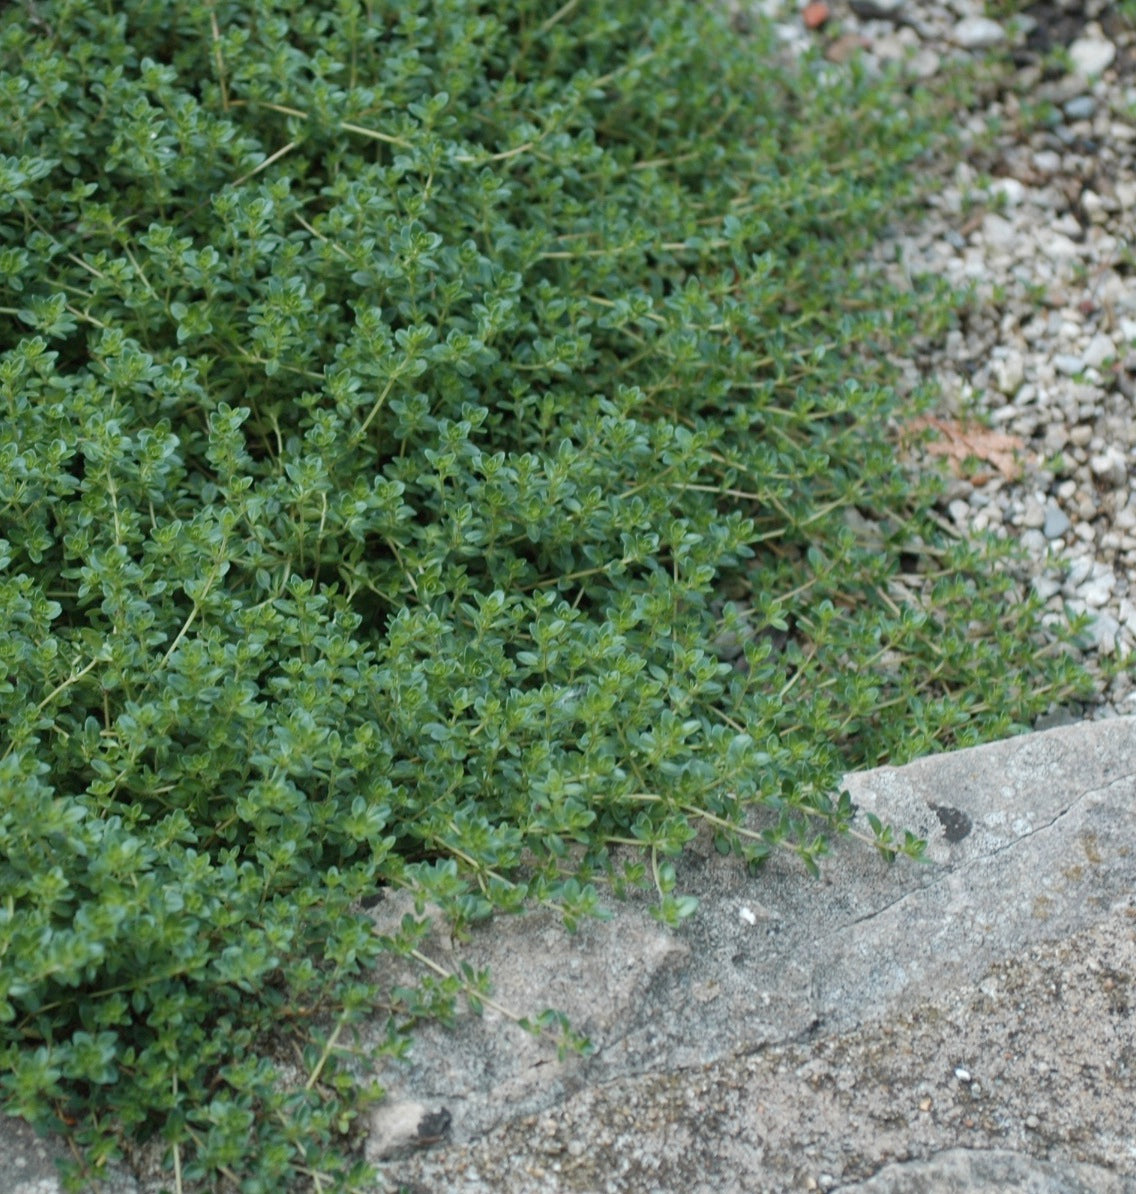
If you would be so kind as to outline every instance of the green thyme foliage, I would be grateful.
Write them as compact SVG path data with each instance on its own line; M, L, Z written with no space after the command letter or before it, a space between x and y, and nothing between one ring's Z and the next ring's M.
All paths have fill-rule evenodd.
M1011 603L1008 576L977 551L941 541L924 492L896 464L884 354L944 307L889 293L856 263L905 193L935 134L925 99L813 61L790 70L761 33L738 39L712 8L684 0L261 2L38 0L0 14L0 958L0 1083L5 1107L44 1125L70 1123L96 1166L129 1141L160 1139L181 1178L260 1191L307 1177L320 1189L358 1185L349 1141L361 1095L338 1061L359 1016L387 1008L393 1053L416 1018L485 994L481 976L430 977L418 993L382 989L382 953L416 954L422 926L380 940L357 903L383 885L407 886L463 924L531 900L558 906L569 924L598 911L603 886L653 881L666 922L690 913L670 861L701 825L754 863L784 845L812 866L852 811L829 798L843 769L1009 732L1074 682L1067 666L1040 653L1036 610ZM934 582L930 601L905 600L895 578L907 570Z

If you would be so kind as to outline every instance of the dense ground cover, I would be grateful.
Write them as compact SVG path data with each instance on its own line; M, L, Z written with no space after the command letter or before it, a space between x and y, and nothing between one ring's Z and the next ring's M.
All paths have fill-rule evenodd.
M462 974L389 993L375 960L414 951L419 927L380 940L357 903L384 885L408 886L464 923L532 901L556 905L571 925L624 883L653 883L668 923L690 913L668 861L702 825L751 864L784 847L812 866L852 811L834 795L841 770L1009 733L1079 681L990 552L945 539L930 514L931 482L907 476L897 459L887 347L950 315L950 299L934 286L898 296L856 263L907 194L937 136L930 101L847 69L786 68L758 29L740 39L716 12L682 0L265 2L66 1L7 6L0 21L0 1062L4 1106L46 1126L70 1125L95 1166L129 1141L162 1138L176 1177L262 1190L307 1178L314 1188L358 1186L350 1127L365 1093L339 1063L355 1018L385 1008L396 1052L415 1022L484 980ZM305 1059L297 1082L273 1061L285 1040ZM898 572L922 574L926 599L903 598ZM743 643L739 662L719 658L729 636ZM612 845L637 848L613 868Z

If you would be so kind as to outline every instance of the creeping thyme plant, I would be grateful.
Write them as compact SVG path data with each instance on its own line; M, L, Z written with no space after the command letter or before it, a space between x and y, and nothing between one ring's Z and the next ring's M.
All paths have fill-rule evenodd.
M123 0L28 0L0 13L0 1083L5 1110L73 1135L89 1175L143 1142L160 1142L176 1187L359 1189L356 1122L370 1089L343 1066L355 1021L385 1015L396 1054L416 1021L484 988L484 975L427 976L418 992L383 988L383 954L415 955L422 925L379 938L360 904L386 886L407 888L462 925L531 903L559 907L569 927L630 885L655 887L659 917L674 924L693 909L674 882L673 858L700 828L753 866L782 847L812 866L853 813L838 784L843 770L1009 733L1080 681L1063 653L1045 647L1036 609L1012 599L1012 568L941 533L930 488L898 463L887 350L950 312L936 289L899 296L857 263L907 193L937 135L928 101L850 67L788 66L760 28L740 38L713 6L682 0ZM919 845L875 824L875 845L888 855ZM899 574L923 576L925 599L903 599Z

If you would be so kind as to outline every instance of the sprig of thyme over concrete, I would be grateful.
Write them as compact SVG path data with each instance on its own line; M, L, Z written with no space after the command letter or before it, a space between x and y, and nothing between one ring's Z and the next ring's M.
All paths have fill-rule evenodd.
M463 925L534 902L556 906L571 926L630 884L654 885L659 918L674 924L694 907L676 886L673 859L700 828L754 866L782 847L813 868L853 813L837 782L843 769L1008 733L1079 681L1061 652L1046 652L1034 606L1013 603L1008 571L978 549L945 541L930 513L930 488L903 473L887 428L898 404L883 363L889 345L950 314L940 291L900 297L855 265L902 199L936 135L927 100L850 69L786 68L761 32L739 39L712 6L681 1L264 3L38 0L0 13L0 660L0 1087L5 1107L45 1126L69 1126L93 1171L138 1140L161 1139L175 1182L250 1190L359 1188L352 1123L369 1097L341 1062L362 1016L388 1015L390 1052L405 1050L415 1020L491 996L486 976L423 971L418 989L385 990L383 957L424 958L421 920L380 938L358 903L385 885L407 888ZM903 569L933 580L923 604L895 596ZM554 1010L525 1021L579 1045ZM875 825L879 850L919 852Z

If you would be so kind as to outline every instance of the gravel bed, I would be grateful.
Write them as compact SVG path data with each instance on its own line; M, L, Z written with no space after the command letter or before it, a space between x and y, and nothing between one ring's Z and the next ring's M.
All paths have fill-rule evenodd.
M1052 622L1083 611L1092 619L1084 641L1084 660L1098 679L1096 699L1088 708L1056 711L1043 724L1136 712L1134 669L1108 666L1136 653L1136 418L1136 243L1136 34L1115 5L1092 0L1046 0L1000 21L988 16L980 0L836 0L803 8L775 0L747 4L773 18L790 53L819 43L834 70L854 52L874 67L893 62L916 78L929 79L961 56L1002 61L977 109L962 115L965 161L940 167L940 182L915 223L892 230L876 248L873 264L902 281L929 274L968 288L973 297L942 341L912 344L899 364L905 387L934 381L940 393L937 411L946 427L977 423L1007 439L988 441L1012 448L1017 468L966 473L950 483L941 514L960 537L986 531L1017 540L1026 551L1023 579L1045 600Z

